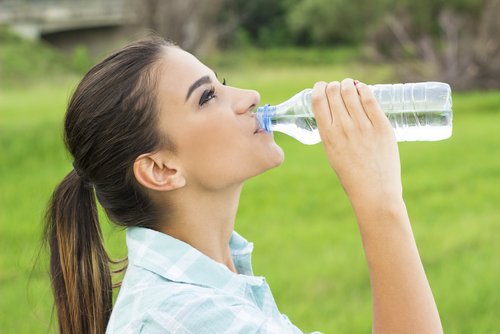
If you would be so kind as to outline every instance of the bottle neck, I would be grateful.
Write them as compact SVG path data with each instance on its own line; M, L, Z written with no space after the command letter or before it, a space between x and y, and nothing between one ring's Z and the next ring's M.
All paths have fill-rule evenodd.
M257 108L256 115L258 121L261 128L268 132L272 132L272 124L271 119L275 116L276 110L276 106L272 106L269 104L265 104L264 106L260 107Z
M269 132L273 131L274 123L279 123L281 118L288 119L300 116L300 117L307 116L313 117L311 109L311 89L305 89L292 97L286 101L274 106L268 104L261 107L257 108L256 115L260 125L264 129Z

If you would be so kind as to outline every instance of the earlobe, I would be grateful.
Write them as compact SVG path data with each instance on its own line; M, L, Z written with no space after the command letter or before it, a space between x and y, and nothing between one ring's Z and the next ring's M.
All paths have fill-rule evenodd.
M173 160L169 160L159 155L151 154L145 154L138 157L134 162L133 169L136 180L143 186L149 189L160 191L168 191L177 189L183 187L186 183L185 179Z

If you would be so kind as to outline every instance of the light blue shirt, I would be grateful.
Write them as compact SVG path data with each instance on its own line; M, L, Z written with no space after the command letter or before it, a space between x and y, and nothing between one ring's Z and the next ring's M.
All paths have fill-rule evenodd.
M133 227L127 229L126 235L129 264L107 328L106 333L194 333L303 333L279 312L268 285L263 277L252 276L251 255L254 245L248 242L234 231L229 243L234 264L238 274L231 271L225 266L213 260L188 244L162 233L146 228Z

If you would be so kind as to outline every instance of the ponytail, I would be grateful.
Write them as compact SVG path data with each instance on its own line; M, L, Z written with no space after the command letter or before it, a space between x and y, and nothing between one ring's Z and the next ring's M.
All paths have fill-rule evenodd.
M45 237L50 247L50 272L59 325L59 333L86 333L93 334L104 333L112 310L112 283L108 256L103 245L101 228L99 223L94 188L73 170L63 180L53 193L46 215Z
M137 182L133 173L133 162L142 154L156 151L162 148L174 149L167 137L158 128L159 106L157 98L160 69L165 61L165 52L172 44L160 38L150 38L130 44L110 55L90 69L78 85L69 102L64 123L64 140L67 148L74 161L74 168L55 189L46 214L45 238L50 247L50 272L60 333L104 334L112 309L112 274L119 274L126 269L126 260L114 262L110 261L103 245L97 210L96 197L109 218L118 225L126 227L134 226L153 227L159 222L160 210ZM125 266L111 273L109 265Z

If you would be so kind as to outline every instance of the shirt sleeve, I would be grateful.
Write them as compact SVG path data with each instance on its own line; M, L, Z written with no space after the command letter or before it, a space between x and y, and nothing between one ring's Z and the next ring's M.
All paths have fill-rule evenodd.
M173 333L180 334L192 334L205 333L209 334L232 333L259 334L298 334L302 332L288 320L286 316L282 315L270 317L255 306L249 303L245 303L235 298L227 297L207 298L195 296L179 308L171 305L166 305L155 310L148 311L141 322L139 332L143 334Z

